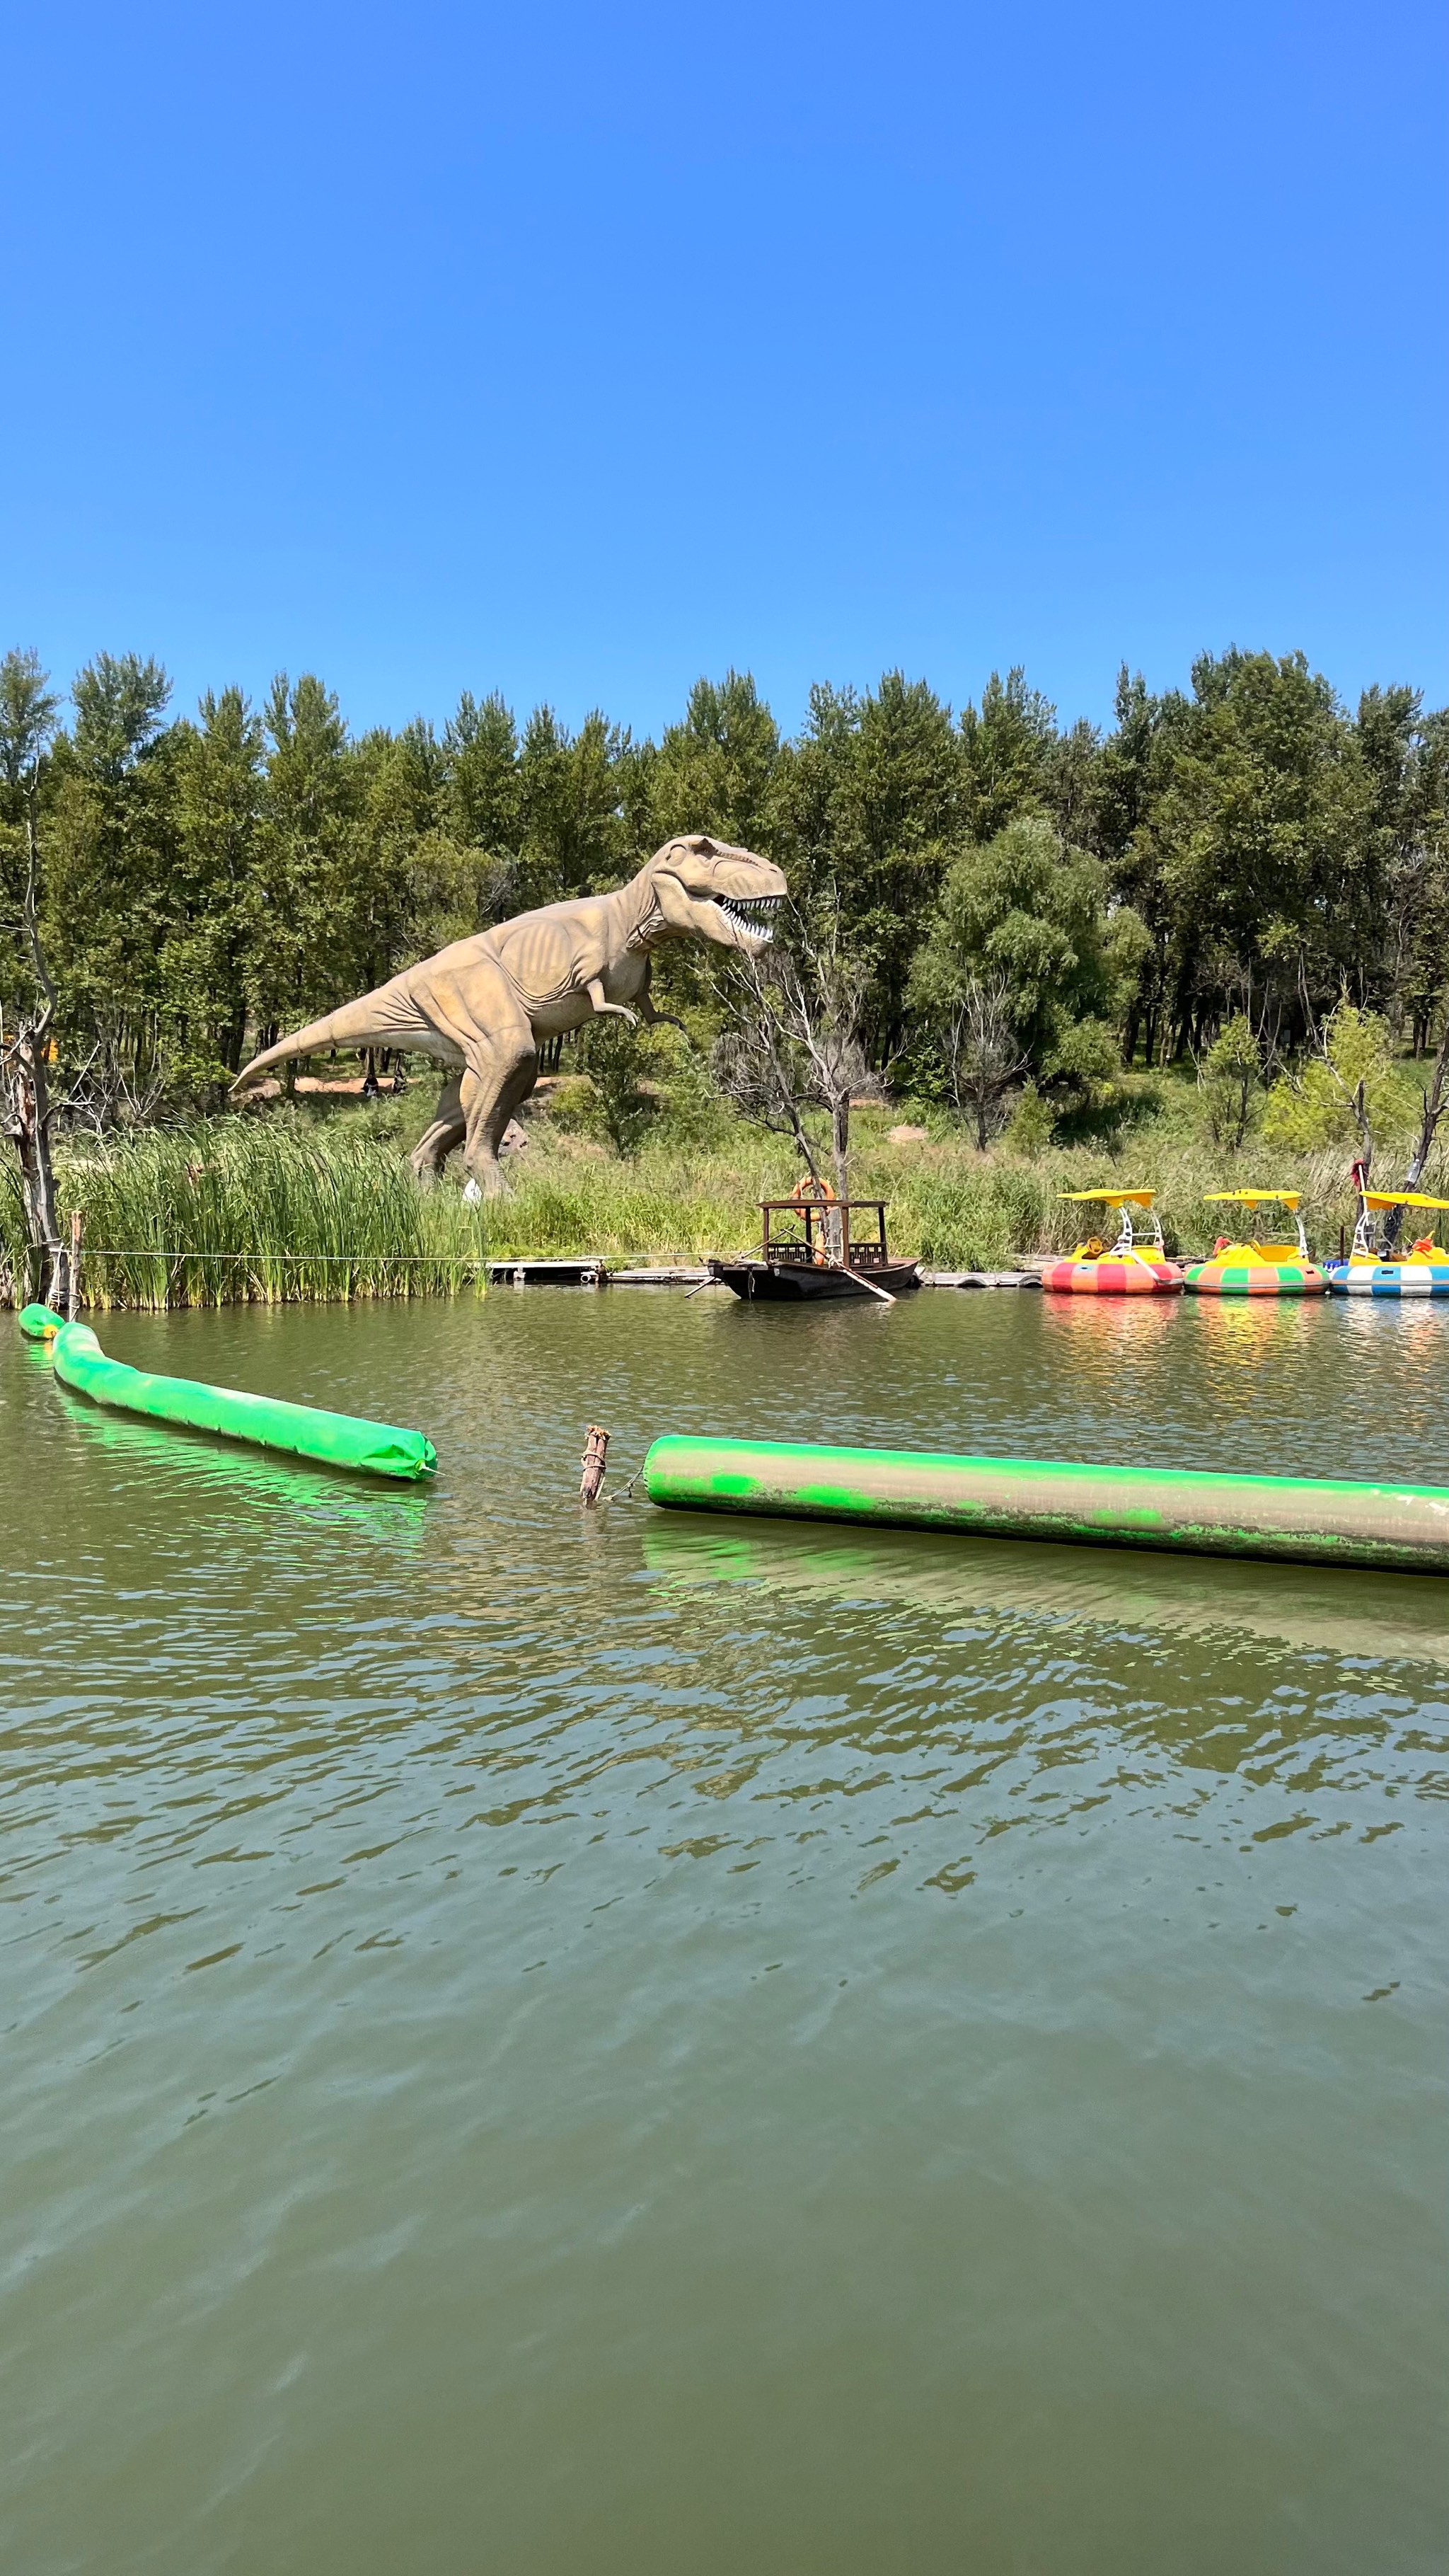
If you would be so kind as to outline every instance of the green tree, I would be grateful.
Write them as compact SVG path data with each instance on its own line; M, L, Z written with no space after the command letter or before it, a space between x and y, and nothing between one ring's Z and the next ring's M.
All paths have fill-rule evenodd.
M76 724L54 754L44 925L64 998L62 1033L69 1050L83 1053L98 1043L130 1087L144 1088L161 1072L166 1001L162 957L181 908L175 823L176 741L162 725L170 684L160 664L136 656L101 654L78 674L73 691Z
M616 883L626 874L629 851L624 815L622 774L631 738L596 709L587 716L577 734L571 734L545 704L534 710L525 729L519 765L520 847L516 893L519 910L566 899Z
M1010 669L1005 681L993 670L983 692L980 710L968 704L960 723L968 780L968 818L972 837L979 846L990 842L1020 813L1047 811L1056 801L1053 791L1061 770L1054 706L1042 693L1027 686L1023 667Z
M447 764L443 813L437 818L457 847L482 850L508 871L516 866L521 836L522 797L518 739L514 716L499 693L490 694L480 703L465 691L443 737Z
M962 741L947 708L923 682L907 682L899 671L884 675L876 691L859 698L850 690L812 689L806 737L781 764L776 809L781 819L774 851L790 875L797 902L821 934L837 940L863 971L860 1032L872 1062L878 1065L897 1049L905 1024L907 976L925 916L938 894L947 858L962 836L967 790Z
M1233 649L1221 657L1202 655L1193 668L1194 699L1173 727L1166 780L1133 835L1134 864L1168 908L1173 926L1168 971L1179 1048L1195 1042L1236 998L1261 1027L1266 1018L1299 1038L1348 977L1354 978L1382 920L1384 889L1371 829L1372 790L1353 730L1329 684L1298 653L1276 659Z
M1187 704L1178 692L1161 698L1151 695L1140 672L1131 676L1125 663L1119 667L1115 696L1115 728L1100 748L1092 780L1093 844L1105 864L1114 899L1132 910L1148 934L1135 991L1128 998L1123 1039L1124 1059L1131 1064L1141 1036L1147 1065L1153 1064L1171 1001L1176 918L1158 845L1145 828L1170 775L1172 743Z
M7 915L0 973L0 1125L16 1153L20 1196L33 1275L21 1288L55 1305L60 1293L62 1255L56 1211L50 1135L52 1115L48 1071L56 995L40 925L41 845L40 790L42 771L60 707L35 652L12 649L0 664L0 881Z
M692 688L684 721L666 729L651 769L655 846L677 832L704 830L742 846L758 849L772 837L774 784L780 749L780 731L767 704L759 698L753 676L730 670L721 684L702 678Z
M239 1071L244 1049L251 978L253 887L263 806L263 721L238 687L203 696L196 724L178 727L175 764L178 903L162 948L161 970L176 1076L186 1087L202 1090L221 1083Z
M1081 852L1065 852L1054 827L1045 816L1022 816L985 845L970 844L952 862L912 970L911 995L914 1007L935 1020L955 1011L972 983L1005 988L1007 1018L1033 1072L1041 1074L1073 1021L1105 1018L1118 1000L1108 929L1106 878L1100 863Z
M1371 826L1375 863L1386 881L1386 929L1380 979L1392 1028L1399 1034L1408 1020L1415 1054L1423 1054L1449 971L1449 710L1423 716L1421 693L1406 687L1373 687L1360 698L1357 729L1362 758L1372 786Z
M347 899L340 925L346 941L350 987L359 991L375 987L408 962L414 907L416 853L423 842L438 832L447 801L448 757L427 722L418 718L395 734L373 731L357 747L359 791L357 819L351 842Z
M294 684L281 672L269 691L264 720L269 745L256 858L250 885L250 964L254 1010L264 1044L283 1028L314 1017L360 988L354 979L359 942L353 907L353 879L365 773L353 753L336 698L315 675L305 674Z
M1232 1149L1240 1148L1255 1122L1262 1086L1261 1052L1252 1026L1245 1013L1234 1014L1200 1062L1199 1089L1204 1122L1211 1140Z
M1356 1146L1367 1173L1377 1145L1389 1136L1407 1133L1413 1126L1419 1105L1417 1092L1394 1061L1389 1029L1380 1015L1361 1010L1345 998L1323 1024L1317 1047L1295 1070L1280 1077L1269 1092L1263 1123L1264 1140L1303 1152L1339 1143Z

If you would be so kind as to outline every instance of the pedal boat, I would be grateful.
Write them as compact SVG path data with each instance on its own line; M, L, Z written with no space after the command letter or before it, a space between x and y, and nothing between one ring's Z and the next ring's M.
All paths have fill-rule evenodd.
M1211 1256L1186 1266L1184 1285L1190 1293L1226 1296L1295 1296L1324 1294L1329 1284L1326 1270L1311 1259L1299 1211L1300 1192L1240 1190L1204 1194L1206 1204L1229 1205L1253 1212L1265 1207L1285 1207L1294 1218L1297 1242L1219 1237Z
M1182 1290L1182 1269L1168 1260L1152 1189L1087 1191L1061 1194L1063 1203L1106 1206L1118 1210L1118 1233L1111 1245L1094 1233L1078 1244L1071 1255L1051 1265L1042 1275L1042 1289L1062 1293L1113 1295L1164 1294ZM1144 1246L1135 1239L1132 1209L1140 1210L1148 1236Z
M1412 1243L1408 1251L1383 1257L1372 1238L1383 1235L1381 1222L1397 1209L1441 1213L1449 1209L1449 1201L1414 1192L1372 1191L1360 1188L1361 1211L1348 1259L1327 1264L1328 1287L1333 1294L1399 1299L1406 1298L1449 1297L1449 1253L1434 1242L1432 1230Z

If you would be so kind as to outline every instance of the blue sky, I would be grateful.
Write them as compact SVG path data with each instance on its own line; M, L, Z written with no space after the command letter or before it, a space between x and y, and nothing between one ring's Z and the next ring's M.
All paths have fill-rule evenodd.
M464 686L659 728L699 673L747 666L792 728L813 678L866 683L897 663L959 703L1014 662L1071 717L1106 718L1121 658L1170 686L1203 646L1303 647L1349 697L1374 677L1449 698L1444 137L1449 16L1419 0L1381 16L1358 5L928 6L534 7L94 7L11 16L4 146L9 250L0 435L0 640L35 644L63 680L97 648L156 653L187 707L202 686L316 668L356 726L446 714Z

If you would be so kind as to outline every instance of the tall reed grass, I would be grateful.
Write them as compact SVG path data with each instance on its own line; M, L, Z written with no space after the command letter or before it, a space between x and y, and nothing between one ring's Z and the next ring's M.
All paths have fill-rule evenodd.
M488 1259L596 1253L616 1262L738 1251L758 1242L760 1198L787 1194L799 1173L789 1147L739 1125L711 1150L651 1146L631 1161L537 1119L506 1199L472 1206L461 1197L456 1166L434 1190L416 1188L396 1124L354 1111L316 1120L285 1111L265 1118L229 1117L64 1147L57 1174L62 1211L83 1210L82 1302L145 1308L449 1293L475 1289ZM912 1144L889 1144L884 1114L862 1113L852 1168L855 1195L887 1199L892 1248L942 1269L992 1268L1067 1247L1090 1227L1092 1212L1063 1203L1062 1192L1104 1184L1155 1186L1170 1249L1205 1249L1223 1220L1202 1202L1205 1190L1269 1180L1302 1189L1311 1241L1328 1254L1353 1216L1345 1153L1228 1155L1147 1127L1114 1159L1098 1147L1049 1152L1033 1163L978 1152L949 1130ZM0 1190L0 1252L13 1296L23 1277L18 1197Z
M477 1216L455 1188L421 1194L396 1149L370 1135L362 1122L338 1121L309 1133L285 1122L223 1117L182 1129L151 1129L62 1151L57 1159L57 1187L63 1220L78 1207L84 1220L80 1292L86 1306L143 1308L426 1294L469 1287L480 1277L485 1245ZM24 1275L17 1206L0 1199L0 1233L13 1284Z

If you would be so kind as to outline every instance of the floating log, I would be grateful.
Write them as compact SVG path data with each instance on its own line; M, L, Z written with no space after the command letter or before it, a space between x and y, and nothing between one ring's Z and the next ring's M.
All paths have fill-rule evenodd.
M652 1444L642 1475L650 1501L668 1508L771 1515L957 1531L962 1533L1441 1573L1449 1572L1449 1488L1190 1471L668 1435Z

